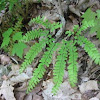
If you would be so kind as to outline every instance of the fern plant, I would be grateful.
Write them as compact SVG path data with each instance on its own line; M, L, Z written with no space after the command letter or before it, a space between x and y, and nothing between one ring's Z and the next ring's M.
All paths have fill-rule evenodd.
M24 48L28 47L27 46L26 44L22 42L18 42L20 39L21 41L23 31L22 33L21 31L22 26L23 28L22 21L23 19L20 17L16 24L15 23L14 27L10 28L6 31L4 32L2 36L3 36L3 41L1 45L1 48L7 48L8 52L12 55L16 54L18 57L22 58Z
M84 22L94 21L93 22L95 25L90 28L90 33L92 33L96 32L97 34L97 39L98 37L100 41L100 32L99 34L100 30L100 10L98 10L95 12L92 11L90 7L88 10L87 8L87 10L82 16L82 18L84 18L82 22L84 25ZM91 16L90 17L90 15L91 15Z
M39 63L38 67L34 70L32 79L29 81L29 85L27 91L28 92L32 90L40 81L43 77L44 73L45 74L47 67L49 67L49 64L52 63L52 55L54 51L58 48L59 48L58 54L57 56L56 63L54 67L53 72L54 77L53 78L54 82L54 86L52 90L53 93L56 94L62 82L63 82L64 70L66 66L66 62L69 65L67 69L68 69L69 79L69 81L72 87L76 86L77 82L78 78L77 80L78 69L77 65L78 65L77 61L78 55L76 44L82 46L82 47L94 61L95 63L100 65L100 54L99 52L93 43L86 38L85 38L83 34L81 34L83 30L84 31L90 27L94 27L95 25L94 21L92 20L88 21L84 21L84 22L80 28L78 25L75 25L73 28L73 32L69 31L67 31L65 32L67 39L62 39L60 43L54 41L56 40L52 37L51 33L55 30L61 27L62 27L62 25L58 23L55 23L51 24L48 20L44 20L44 17L41 18L40 16L35 18L30 21L29 25L36 24L38 24L42 26L42 29L37 29L27 32L25 36L24 35L20 41L24 42L28 42L28 41L36 39L34 38L38 38L42 37L43 38L39 40L39 42L34 44L26 55L25 58L25 59L21 66L20 72L23 72L26 68L29 64L30 65L37 55L41 52L43 48L47 46L46 50L43 55Z

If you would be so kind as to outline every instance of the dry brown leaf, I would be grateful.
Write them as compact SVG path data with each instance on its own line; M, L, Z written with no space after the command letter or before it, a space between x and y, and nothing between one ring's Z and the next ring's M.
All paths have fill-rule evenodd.
M9 79L12 83L18 83L23 82L29 79L30 79L28 75L24 73L22 73L17 76L13 76L13 77Z
M94 98L88 99L91 100L100 100L96 97L92 97Z
M16 100L24 100L25 96L26 96L26 92L15 92L15 96Z
M100 99L100 92L99 92L96 97Z
M1 94L4 99L5 97L5 100L16 100L14 96L13 90L15 89L11 86L11 85L10 81L5 81L7 80L3 81L3 83L0 90L0 96Z
M11 61L9 57L3 54L1 54L0 57L1 63L2 65L11 64Z
M51 11L47 11L43 13L43 17L44 15L45 19L48 19L50 21L55 21L59 20L59 14L55 13L57 12L53 13L53 11L51 14Z
M74 5L69 5L69 10L73 13L80 17L80 13L79 9L75 8Z
M2 78L3 80L7 80L9 78L5 75L3 75Z
M20 66L21 65L18 65L12 64L11 68L13 72L14 71L19 70Z
M93 80L89 80L91 81L88 81L84 83L82 83L79 87L81 93L84 93L90 90L99 90L98 86L97 81Z
M65 80L65 82L61 84L61 88L60 86L58 93L57 91L57 95L52 95L54 94L50 91L52 91L52 87L54 86L52 79L51 79L49 80L48 80L43 83L44 89L42 93L44 100L73 100L71 99L77 100L81 100L81 94L75 90L71 88L70 84L69 84L68 80Z
M33 73L33 68L30 66L28 66L25 71L28 76L31 77L32 77Z
M24 100L32 100L33 98L33 93L29 93L25 98Z
M68 21L67 20L66 26L66 30L73 31L73 26L74 26L72 22Z
M35 95L34 93L33 98L32 100L43 100L42 97L36 94ZM29 100L28 98L27 100Z

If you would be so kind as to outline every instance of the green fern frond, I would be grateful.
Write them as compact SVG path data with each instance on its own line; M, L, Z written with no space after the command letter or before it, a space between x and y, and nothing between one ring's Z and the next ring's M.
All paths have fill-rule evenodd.
M46 71L46 69L45 69L43 64L41 62L38 67L38 68L35 69L33 75L34 76L30 79L28 87L27 92L28 93L39 83L41 78L43 78L43 76Z
M82 22L82 25L83 23L85 27L85 23L87 23L91 21L95 22L94 23L94 25L90 27L90 33L98 32L97 33L97 38L99 38L100 40L100 33L99 35L100 29L100 10L98 10L95 12L94 12L89 8L82 16L82 18L84 18ZM90 17L90 15L91 15L91 16ZM83 29L84 31L84 28Z
M53 79L54 83L54 87L52 89L53 94L56 94L58 89L59 89L61 82L62 84L64 74L64 70L66 66L66 61L65 61L67 58L67 48L66 43L64 40L63 43L60 45L62 45L58 53L57 59L55 60L57 60L53 71L53 75L54 75Z
M67 34L69 37L73 35L75 33L71 31L66 31L65 34Z
M28 52L25 57L25 59L21 66L20 72L22 72L27 68L25 67L29 67L27 66L30 65L34 59L38 54L40 52L41 52L43 47L45 47L47 40L45 39L42 40L38 42L40 43L35 43Z
M1 45L1 48L5 46L8 46L10 41L10 35L11 35L13 31L12 28L9 28L8 30L3 33L3 41Z
M49 51L44 52L44 54L41 60L39 61L47 67L49 67L49 63L50 64L52 60L52 56L53 52L57 49L58 45L58 43L54 43L49 40L51 43L50 43L48 48L46 49Z
M92 20L96 20L95 19L96 14L90 9L92 8L87 9L87 11L82 15L82 19L83 18L85 19L81 22L84 23L86 21L87 22Z
M0 3L0 13L2 9L3 10L4 10L7 3L7 0L1 0Z
M91 21L86 22L88 21L84 21L84 22L77 32L76 35L80 35L82 31L84 31L90 27L96 26L95 25L95 24L94 20L89 20Z
M78 56L77 49L75 45L76 44L72 42L74 41L69 41L67 46L68 48L69 55L69 59L68 64L69 64L68 69L69 81L72 87L76 86L77 80L77 75L78 71L77 64L78 66L77 60Z
M27 92L31 91L39 83L40 80L43 76L46 70L45 69L44 67L49 67L50 62L51 63L52 60L52 54L53 54L53 52L57 49L58 46L58 44L55 43L53 43L54 42L50 43L49 47L48 47L46 52L45 51L43 57L41 58L41 60L40 60L40 64L38 65L38 68L37 68L34 71L32 79L29 81L29 86L28 86L28 89ZM50 41L51 42L51 41Z
M95 63L100 65L100 54L96 47L95 46L91 41L87 40L88 39L83 36L79 36L78 39L78 44L80 44L83 48L84 46L84 49L88 54L91 58L92 59L93 59Z
M21 32L21 30L23 26L22 22L23 20L22 16L21 18L20 16L17 22L16 22L13 28L13 33L20 32Z
M9 9L11 12L12 8L13 10L14 4L18 2L18 0L9 0Z
M95 24L94 20L89 20L91 21L86 22L88 21L84 21L84 23L83 23L81 28L80 29L81 31L85 30L90 27L93 27Z
M79 25L74 25L73 30L75 32L77 32L79 29Z
M35 40L33 39L38 38L42 36L46 36L49 32L50 31L39 29L38 30L36 29L31 31L30 31L25 34L26 35L22 37L24 38L20 39L22 40L20 41L27 42L31 40Z
M100 10L95 11L97 12L97 17L99 20L100 16Z
M48 20L43 17L42 18L39 16L37 17L32 19L29 23L29 25L33 24L34 23L39 24L43 26L48 29L50 29L51 32L55 31L54 30L59 28L62 27L62 24L58 23L53 23L51 24Z
M100 40L100 18L96 18L98 19L94 20L95 24L92 28L91 26L90 34L91 33L97 32L97 38L99 38Z

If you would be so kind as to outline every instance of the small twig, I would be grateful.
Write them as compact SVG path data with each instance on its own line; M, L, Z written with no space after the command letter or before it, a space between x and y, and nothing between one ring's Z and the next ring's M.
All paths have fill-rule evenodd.
M60 29L56 34L56 42L59 38L63 33L65 29L65 23L66 23L63 12L61 5L61 0L58 0L58 2L55 0L55 5L58 10L59 15L61 20L62 25L62 29L61 27Z
M18 64L17 60L15 60L12 56L11 59L17 64Z

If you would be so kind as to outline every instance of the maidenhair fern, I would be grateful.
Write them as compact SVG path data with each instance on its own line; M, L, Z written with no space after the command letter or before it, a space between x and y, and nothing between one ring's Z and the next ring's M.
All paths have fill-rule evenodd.
M68 68L69 81L72 87L76 86L77 82L78 66L77 68L78 63L77 62L78 54L77 50L76 45L77 44L83 47L84 49L94 61L95 63L100 65L100 54L98 50L96 49L95 45L81 34L82 31L84 31L90 27L94 27L95 25L94 21L93 20L89 21L84 21L84 22L80 28L78 25L75 25L73 28L73 32L69 31L65 31L67 32L65 33L68 39L69 40L64 39L60 41L62 42L57 43L53 42L55 41L50 34L52 32L56 29L61 27L62 25L58 23L54 23L52 24L47 20L43 18L40 18L40 16L35 18L30 21L29 25L36 24L37 24L41 25L41 29L33 30L26 33L23 37L21 41L26 42L27 42L36 38L42 37L42 40L39 40L39 43L35 43L31 48L27 54L26 54L24 62L23 62L20 70L21 72L30 64L31 64L35 57L41 52L44 47L48 46L41 59L39 62L39 63L38 67L34 70L32 79L29 82L29 84L27 92L31 91L40 81L43 77L44 73L45 74L47 67L49 67L49 64L52 63L52 55L54 51L58 48L60 48L59 49L55 65L53 71L54 79L53 77L54 85L54 86L52 90L53 93L56 94L62 82L63 82L64 70L66 66L66 62L68 65L67 70Z
M53 75L54 75L53 79L54 85L52 90L53 94L56 94L59 89L60 86L63 81L64 72L66 65L68 65L67 67L68 71L69 81L72 87L76 86L78 78L77 77L78 73L78 69L77 65L78 65L77 61L78 57L78 52L76 45L80 45L94 61L95 63L100 65L100 54L99 52L93 43L83 36L82 32L89 28L93 27L97 24L92 20L88 21L87 18L79 28L78 24L73 27L73 31L66 31L64 36L67 36L63 38L65 39L59 39L59 43L56 41L55 43L55 39L54 34L52 37L51 33L55 30L57 31L57 29L62 27L63 26L59 23L51 23L46 19L43 17L41 18L40 16L33 19L29 22L29 25L35 24L39 24L41 27L41 29L37 29L30 31L29 31L24 35L22 35L22 32L18 32L13 34L12 37L12 39L14 42L13 54L17 54L18 56L22 57L23 49L27 47L26 46L24 42L28 42L30 41L38 38L38 42L37 42L31 46L30 50L29 50L24 58L26 58L25 59L21 66L20 71L21 72L23 72L32 62L42 50L44 48L46 48L43 55L40 56L42 56L37 67L34 71L33 74L33 76L29 82L29 86L28 87L27 92L30 92L40 81L43 77L46 71L46 70L52 62L52 58L53 52L58 50L56 60L56 62L53 69ZM6 46L4 45L8 46L9 45L10 37L13 31L11 28L3 34L4 39L2 44L1 47ZM100 15L98 13L98 15L100 19ZM7 42L6 40L7 38ZM16 42L17 40L17 44ZM8 37L5 37L6 36Z

